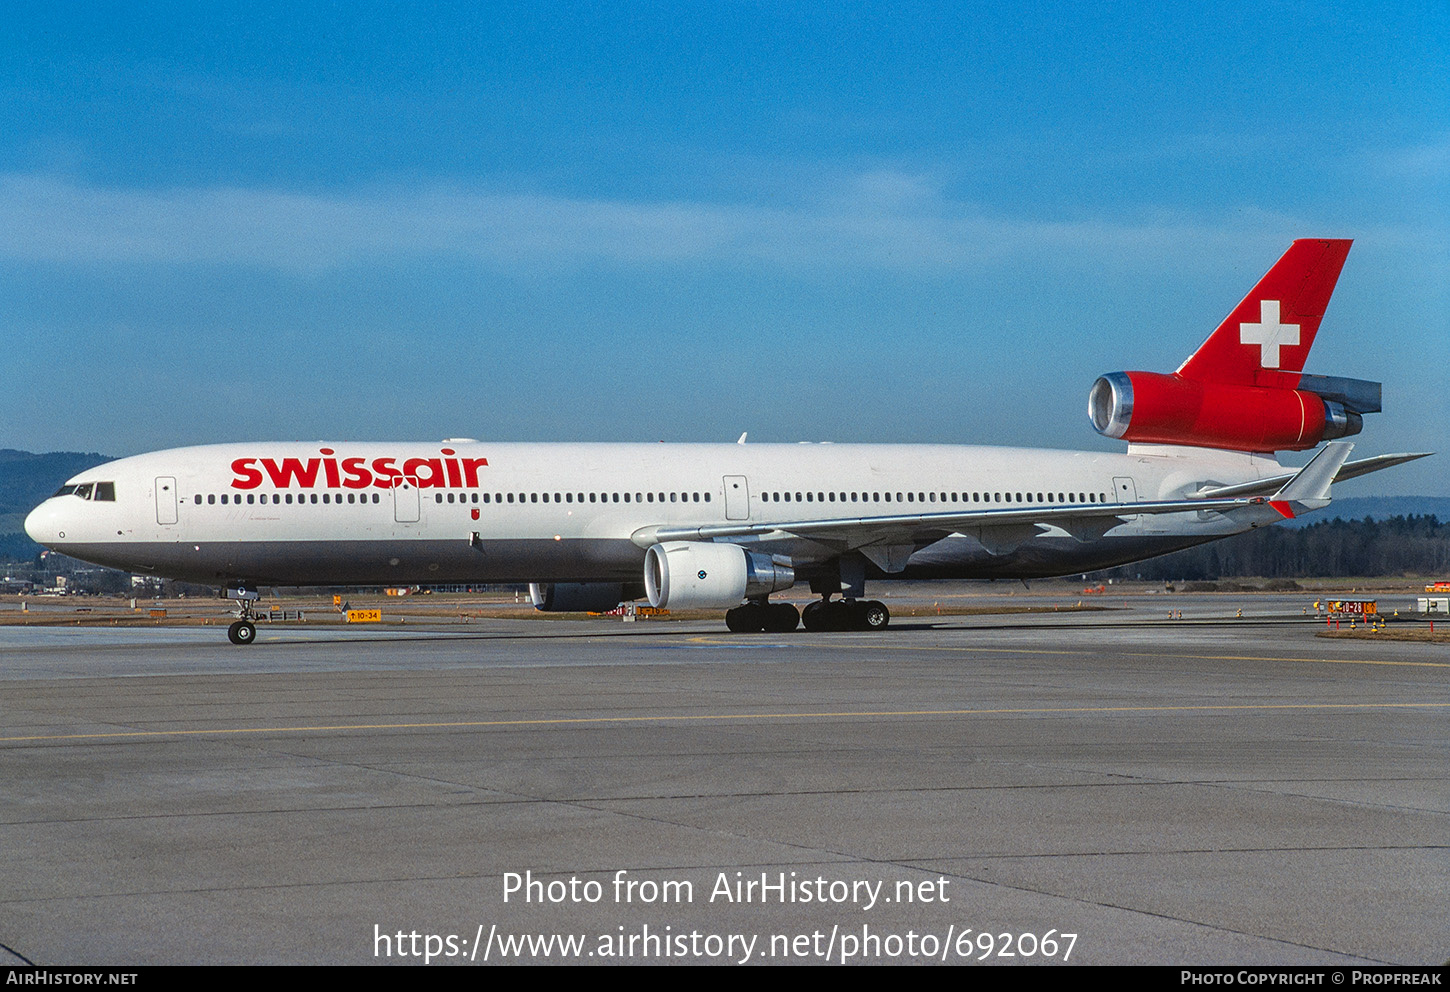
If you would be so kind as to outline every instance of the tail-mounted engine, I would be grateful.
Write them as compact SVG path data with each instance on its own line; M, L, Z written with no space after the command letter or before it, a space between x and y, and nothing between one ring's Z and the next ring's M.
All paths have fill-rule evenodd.
M1106 374L1095 382L1089 394L1088 412L1094 428L1103 435L1132 442L1183 445L1257 452L1310 449L1322 441L1358 434L1363 426L1362 415L1381 410L1381 384L1337 377L1298 375L1297 388L1238 385L1193 380L1180 376L1137 371Z

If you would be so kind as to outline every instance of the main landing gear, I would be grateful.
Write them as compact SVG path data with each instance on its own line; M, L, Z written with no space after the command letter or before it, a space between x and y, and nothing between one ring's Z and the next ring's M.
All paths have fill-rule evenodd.
M784 633L794 631L801 621L808 631L877 631L887 627L890 620L889 609L880 601L825 599L808 604L800 614L791 604L760 602L752 602L726 612L727 628L733 632L753 632Z
M802 620L807 631L875 631L885 629L891 620L888 608L879 601L853 599L833 600L826 598L808 605L802 611Z
M753 632L784 633L794 631L799 624L800 614L792 604L770 603L762 600L750 602L740 607L727 611L725 619L728 629L734 632Z

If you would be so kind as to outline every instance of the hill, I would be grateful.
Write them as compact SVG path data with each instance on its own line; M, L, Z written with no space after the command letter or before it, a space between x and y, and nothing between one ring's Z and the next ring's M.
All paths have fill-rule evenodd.
M58 452L39 454L12 449L0 449L0 560L30 560L42 549L24 534L23 523L26 515L70 477L84 470L114 459L98 453Z

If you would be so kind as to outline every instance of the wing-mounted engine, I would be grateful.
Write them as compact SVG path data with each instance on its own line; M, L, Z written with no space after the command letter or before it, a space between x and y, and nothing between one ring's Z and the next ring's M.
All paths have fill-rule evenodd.
M1380 411L1380 384L1360 380L1296 374L1296 388L1197 381L1183 376L1136 371L1111 373L1096 380L1089 394L1088 412L1094 428L1103 435L1132 442L1184 445L1254 452L1311 449L1323 441L1355 435L1362 430L1364 414Z
M644 592L637 583L599 582L595 583L531 583L529 588L532 602L535 608L544 612L606 612L613 609L623 602L640 598Z
M651 606L669 608L734 608L746 600L789 588L795 581L794 570L789 566L776 563L770 555L750 552L735 544L678 541L655 544L647 550L644 571L645 587Z

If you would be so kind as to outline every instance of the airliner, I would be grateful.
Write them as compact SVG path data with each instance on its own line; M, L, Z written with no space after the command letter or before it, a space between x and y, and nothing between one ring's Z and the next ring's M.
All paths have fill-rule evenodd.
M1350 240L1298 239L1200 347L1174 373L1116 372L1099 377L1088 393L1088 418L1100 434L1127 442L1126 453L971 446L880 444L723 444L523 444L457 438L435 443L244 443L182 448L124 458L75 475L27 517L25 530L37 542L76 558L137 573L225 586L239 607L228 636L236 645L254 642L258 586L529 583L534 605L545 611L601 611L645 596L654 607L723 609L731 631L878 630L889 625L889 608L865 597L866 582L894 578L1035 578L1102 569L1217 540L1328 505L1330 484L1425 456L1419 452L1347 460L1364 415L1381 410L1381 384L1301 371L1350 248ZM820 597L802 610L769 598L799 583ZM1282 466L1275 453L1320 448L1301 470Z

